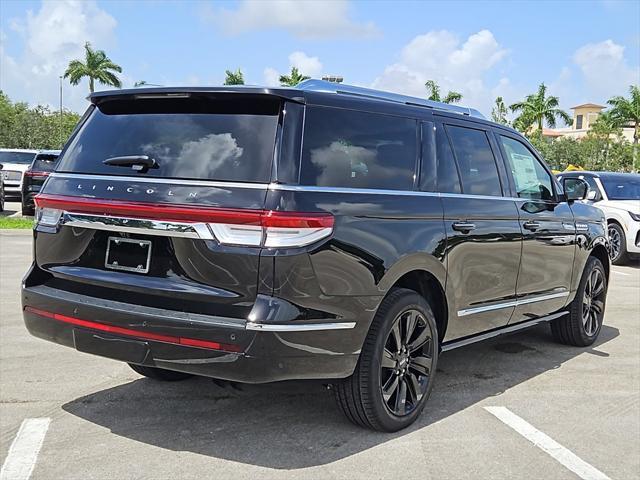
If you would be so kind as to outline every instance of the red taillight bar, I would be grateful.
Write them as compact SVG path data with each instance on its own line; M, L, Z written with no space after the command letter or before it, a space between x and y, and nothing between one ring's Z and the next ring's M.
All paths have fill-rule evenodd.
M133 202L47 194L40 194L35 197L35 202L38 207L56 209L78 213L83 213L110 216L124 216L136 218L170 221L203 222L210 223L253 225L268 227L295 228L319 228L332 227L334 223L333 215L324 212L316 213L281 212L275 211L240 209L231 209L185 205L173 205L157 203Z
M24 175L30 177L45 177L49 176L50 172L40 171L36 171L28 170L26 171L25 171Z
M86 328L145 340L149 340L179 345L209 349L237 353L242 351L241 347L237 345L227 344L210 341L159 334L131 329L77 318L47 311L28 306L23 309L30 313L74 325Z

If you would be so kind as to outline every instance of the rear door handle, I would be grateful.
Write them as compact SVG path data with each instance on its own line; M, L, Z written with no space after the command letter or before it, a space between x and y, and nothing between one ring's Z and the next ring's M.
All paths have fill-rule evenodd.
M454 222L452 226L453 229L460 232L467 233L475 229L476 225L472 223L466 222Z
M524 222L523 227L526 229L531 231L535 231L541 228L541 227L540 223L533 221L526 221L528 222Z

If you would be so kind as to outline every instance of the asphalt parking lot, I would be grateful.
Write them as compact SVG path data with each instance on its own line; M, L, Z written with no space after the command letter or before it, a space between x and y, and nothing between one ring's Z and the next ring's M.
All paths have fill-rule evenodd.
M335 407L332 395L321 383L296 382L236 388L218 385L207 378L164 385L138 376L125 364L92 356L29 336L22 322L19 294L20 279L31 261L31 233L0 231L0 464L5 461L24 419L49 418L31 479L105 479L302 478L337 479L372 478L469 479L488 478L507 479L520 478L573 479L580 477L490 412L486 407L504 407L568 450L606 477L580 475L584 478L632 479L640 477L640 266L613 267L604 327L597 344L590 348L572 348L553 343L546 325L442 354L434 390L426 411L412 428L392 435L366 431L349 424ZM14 447L11 454L28 454Z

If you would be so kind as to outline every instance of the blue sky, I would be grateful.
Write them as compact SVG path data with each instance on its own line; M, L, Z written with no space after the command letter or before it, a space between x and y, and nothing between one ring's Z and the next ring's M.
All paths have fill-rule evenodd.
M249 84L277 84L277 75L296 65L309 75L341 74L346 82L418 95L424 93L424 81L435 78L445 89L454 89L464 93L464 103L488 114L496 95L503 95L508 104L534 91L543 80L565 109L586 101L601 103L613 95L626 94L629 84L640 83L640 1L498 2L419 2L353 1L297 2L293 0L211 2L179 1L21 1L3 0L0 4L0 87L14 100L58 105L58 78L71 58L81 56L83 42L89 40L123 67L123 84L130 87L138 80L167 85L208 85L222 83L225 69L241 68ZM78 111L85 107L86 84L75 87L65 84L65 104Z

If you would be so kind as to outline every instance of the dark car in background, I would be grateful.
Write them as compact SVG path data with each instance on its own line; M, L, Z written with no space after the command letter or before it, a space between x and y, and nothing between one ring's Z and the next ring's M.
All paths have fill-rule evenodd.
M2 171L2 175L4 180L4 189L6 198L19 201L21 197L21 191L23 175L30 165L38 152L38 150L22 149L3 149L0 149L0 162L4 167Z
M39 193L44 182L50 174L55 168L56 163L61 151L59 150L42 150L37 153L31 164L24 173L22 184L22 215L29 216L33 216L35 212L35 208L34 199L35 195Z
M22 301L25 324L33 335L83 351L127 362L138 373L157 380L180 380L196 374L236 382L260 383L292 379L319 379L333 385L339 406L354 424L392 432L411 424L422 411L433 387L440 352L548 321L556 341L582 347L594 343L602 328L609 274L605 219L600 209L575 201L585 198L588 185L580 179L557 180L527 139L513 129L483 119L479 113L467 108L346 85L310 80L294 88L221 87L115 90L91 94L91 106L36 199L35 258L23 281Z

